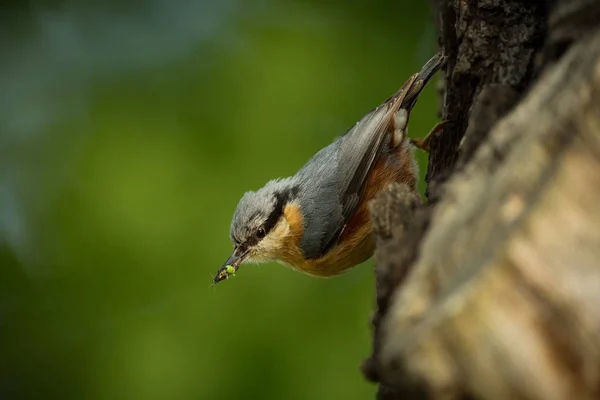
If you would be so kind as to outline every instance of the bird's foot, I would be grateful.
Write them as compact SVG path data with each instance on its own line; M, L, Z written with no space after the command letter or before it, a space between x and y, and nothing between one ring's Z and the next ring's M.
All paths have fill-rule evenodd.
M443 132L444 127L448 124L449 120L444 120L437 123L424 138L411 138L410 140L412 145L424 151L429 152L430 150L430 143L433 138L439 135Z

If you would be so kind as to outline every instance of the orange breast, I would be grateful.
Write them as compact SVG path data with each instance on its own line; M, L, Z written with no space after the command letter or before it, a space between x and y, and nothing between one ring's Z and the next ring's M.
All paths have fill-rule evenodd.
M370 213L367 205L380 192L395 182L404 183L416 191L417 171L413 159L412 152L407 143L403 143L392 153L385 153L381 155L368 178L364 194L355 214L348 222L338 241L337 245L324 256L318 259L305 260L299 250L302 228L302 218L298 206L294 205L285 208L284 214L290 225L292 235L288 237L295 242L284 247L298 250L288 251L282 256L281 260L293 268L314 276L327 277L338 275L370 258L374 251Z

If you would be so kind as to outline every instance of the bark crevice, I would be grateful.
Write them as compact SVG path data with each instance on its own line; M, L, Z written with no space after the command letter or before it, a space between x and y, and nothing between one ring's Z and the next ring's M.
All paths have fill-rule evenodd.
M397 185L378 198L372 208L377 243L376 256L377 308L374 319L373 353L363 366L366 377L380 383L379 399L591 399L600 397L600 195L600 31L589 21L600 6L587 0L537 2L482 0L471 2L437 0L434 4L440 17L440 42L449 58L446 68L443 118L451 121L432 143L428 173L429 203L422 204ZM512 24L510 29L502 29L504 23Z

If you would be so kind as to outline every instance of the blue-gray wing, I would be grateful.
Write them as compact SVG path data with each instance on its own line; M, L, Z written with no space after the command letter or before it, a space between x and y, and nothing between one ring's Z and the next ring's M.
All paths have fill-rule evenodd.
M304 234L301 245L306 258L317 258L325 254L337 241L348 221L354 214L361 201L369 174L372 170L383 148L389 141L393 126L394 114L400 109L410 110L414 105L421 91L429 79L443 64L445 57L440 53L429 60L419 73L411 76L398 91L381 105L366 115L353 127L333 143L319 152L297 173L306 189L301 203L308 209L302 211L305 217Z
M303 193L300 194L304 218L304 234L301 245L306 258L318 258L326 253L336 242L345 225L354 213L360 202L369 173L372 169L389 135L393 115L400 102L394 101L379 107L368 114L344 135L315 155L296 175L302 180Z

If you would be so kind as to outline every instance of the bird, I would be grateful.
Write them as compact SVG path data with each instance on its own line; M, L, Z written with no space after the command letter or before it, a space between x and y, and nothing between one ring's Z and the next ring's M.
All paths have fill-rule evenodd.
M213 285L235 274L242 264L270 262L274 261L315 277L331 277L339 275L370 258L375 253L371 220L368 203L392 183L402 183L417 193L418 167L414 155L414 147L429 151L430 139L441 131L445 120L439 123L422 139L409 139L406 135L410 112L428 81L447 61L442 51L428 61L418 73L412 75L397 92L367 114L351 128L317 153L291 177L270 180L261 189L246 192L238 202L230 226L230 238L233 243L233 252L213 278Z

